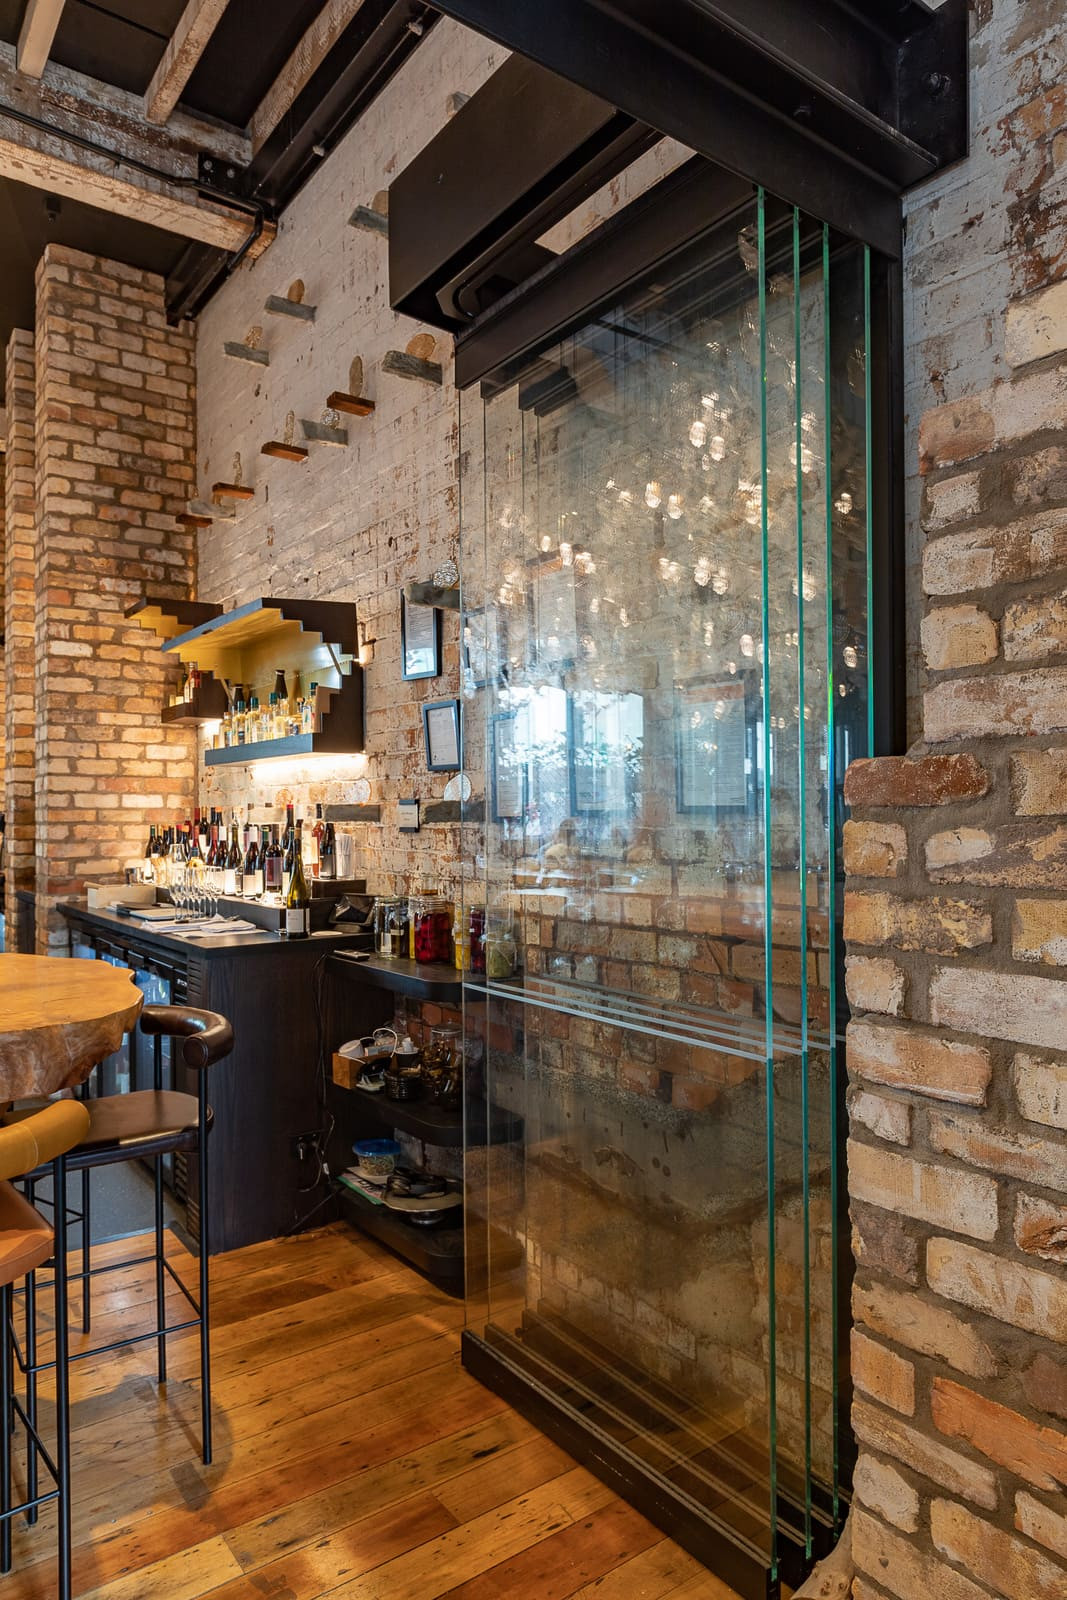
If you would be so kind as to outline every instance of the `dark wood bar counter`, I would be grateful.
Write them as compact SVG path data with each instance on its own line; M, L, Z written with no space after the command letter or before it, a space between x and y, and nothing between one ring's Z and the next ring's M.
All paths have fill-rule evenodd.
M265 931L197 941L147 927L125 917L69 901L60 908L70 930L72 950L80 947L163 979L170 984L172 1001L219 1012L232 1021L236 1042L234 1052L212 1079L210 1097L215 1116L210 1167L213 1253L220 1253L285 1233L300 1221L320 1194L299 1193L310 1181L294 1150L295 1138L321 1121L316 995L316 971L331 953L366 942L361 933L323 932L302 940L285 940ZM150 1086L151 1064L141 1041L142 1061L137 1062L137 1034L131 1035L131 1085ZM188 1229L196 1236L194 1156L185 1180L175 1184L179 1200L188 1192ZM192 1090L178 1066L173 1087Z

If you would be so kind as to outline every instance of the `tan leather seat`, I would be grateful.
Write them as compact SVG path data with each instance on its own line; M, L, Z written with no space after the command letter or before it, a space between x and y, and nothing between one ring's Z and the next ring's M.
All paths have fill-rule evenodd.
M52 1252L54 1237L52 1227L8 1182L0 1182L0 1284L15 1283L47 1261Z

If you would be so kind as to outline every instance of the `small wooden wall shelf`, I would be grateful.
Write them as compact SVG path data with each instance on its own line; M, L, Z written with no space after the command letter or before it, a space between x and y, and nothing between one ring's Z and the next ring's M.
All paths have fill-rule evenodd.
M382 361L382 371L403 378L416 380L436 386L442 385L443 371L441 365L401 351L387 351Z
M364 417L370 415L375 410L375 402L364 397L343 391L334 391L327 397L326 406L331 409L344 413Z
M292 462L299 463L307 461L309 454L308 448L276 440L265 442L261 447L261 454Z
M364 205L359 205L354 210L349 219L349 226L365 231L372 231L384 236L388 235L389 227L388 216Z
M212 485L211 491L213 499L220 501L228 500L237 501L245 501L255 498L255 489L250 486L221 481Z
M324 423L306 419L301 419L301 428L305 439L311 442L338 447L346 447L348 443L348 435L347 430L332 427Z
M223 346L224 354L231 358L249 362L262 366L269 366L269 351L235 341L225 341Z
M213 525L214 518L203 514L186 511L177 515L176 520L179 525L194 529L202 529Z
M285 296L269 295L264 304L264 308L269 314L282 315L308 322L314 322L316 314L316 307L299 301L292 300Z
M218 520L232 521L236 519L235 509L229 505L197 499L192 499L186 503L186 511L189 515L203 520L206 525Z

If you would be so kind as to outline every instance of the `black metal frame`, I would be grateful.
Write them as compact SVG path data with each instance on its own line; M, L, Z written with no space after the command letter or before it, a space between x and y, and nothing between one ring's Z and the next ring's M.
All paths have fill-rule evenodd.
M25 1515L29 1524L37 1523L40 1507L57 1502L57 1600L71 1600L72 1540L70 1486L70 1454L67 1243L63 1227L54 1233L53 1274L56 1334L56 1448L54 1458L39 1435L35 1383L28 1382L25 1406L14 1389L14 1364L19 1350L13 1324L14 1284L0 1285L0 1575L12 1571L11 1522L17 1515ZM16 1420L22 1425L28 1444L26 1498L17 1505L11 1506L11 1438ZM66 1158L61 1155L50 1165L57 1194L65 1191ZM27 1323L36 1314L35 1271L27 1276ZM40 1493L38 1468L42 1460L55 1488Z
M197 1080L197 1164L199 1220L198 1297L192 1295L164 1254L164 1196L162 1152L153 1159L154 1203L154 1249L151 1253L93 1269L84 1263L79 1273L68 1274L66 1266L66 1229L72 1221L82 1221L84 1242L88 1232L84 1214L70 1212L65 1205L66 1157L61 1180L58 1163L53 1169L53 1194L50 1202L37 1200L33 1188L43 1173L27 1175L27 1192L31 1203L52 1205L58 1256L62 1247L64 1288L71 1280L83 1282L82 1331L91 1331L91 1283L95 1277L153 1261L156 1269L156 1327L141 1333L127 1336L71 1354L60 1352L58 1335L55 1360L43 1362L36 1359L36 1282L33 1273L27 1281L25 1352L15 1336L13 1345L16 1362L27 1381L27 1410L34 1419L37 1413L37 1377L40 1372L56 1369L57 1394L61 1371L66 1384L69 1364L156 1339L158 1382L167 1381L167 1337L197 1327L200 1335L201 1384L202 1461L210 1466L213 1454L210 1362L208 1214L208 1142L210 1123L205 1070L199 1070ZM166 1324L165 1290L168 1273L192 1308L194 1316L178 1323ZM153 1075L155 1091L162 1089L162 1035L154 1036ZM85 1196L93 1163L88 1160L82 1168ZM141 1159L133 1149L124 1160ZM62 1342L66 1345L66 1320Z

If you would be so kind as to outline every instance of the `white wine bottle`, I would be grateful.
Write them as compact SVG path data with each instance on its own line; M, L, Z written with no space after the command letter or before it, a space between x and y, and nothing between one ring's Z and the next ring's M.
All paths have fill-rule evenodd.
M301 938L310 936L310 919L311 897L301 855L300 840L300 828L298 824L292 871L285 899L284 935L288 938Z

